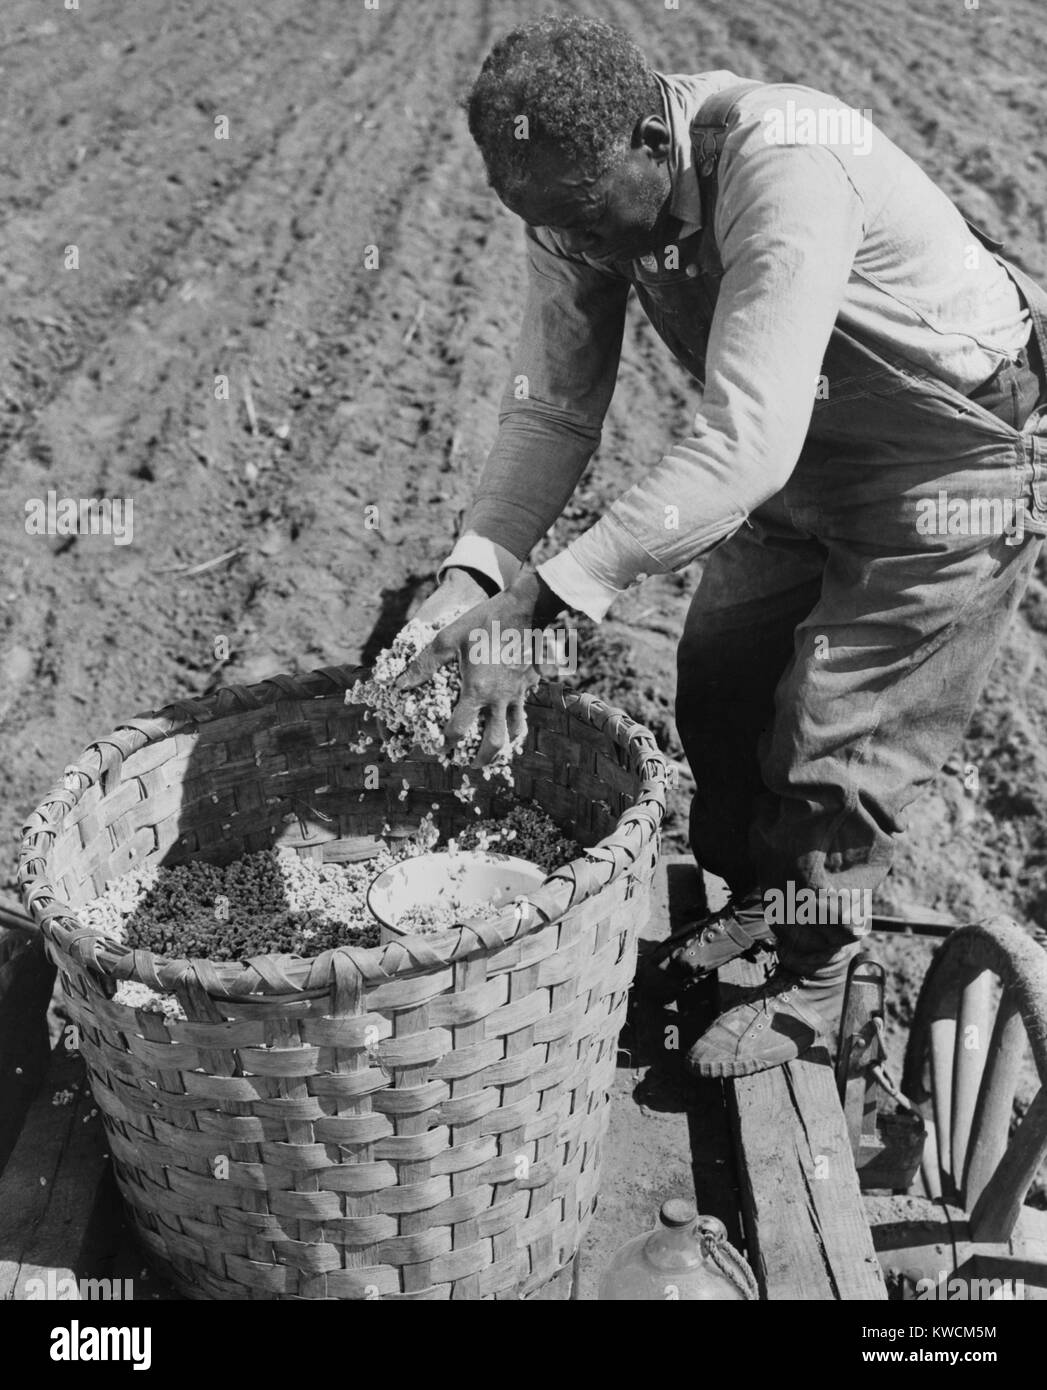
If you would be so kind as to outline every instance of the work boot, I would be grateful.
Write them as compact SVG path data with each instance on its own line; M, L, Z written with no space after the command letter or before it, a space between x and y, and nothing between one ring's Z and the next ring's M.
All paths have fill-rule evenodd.
M817 969L807 968L803 975L780 965L762 985L745 991L741 998L708 1028L686 1055L688 1070L703 1078L731 1078L753 1074L794 1061L819 1042L827 1041L838 1026L844 998L849 962L858 946L847 946Z
M757 889L739 898L732 898L724 909L705 915L679 929L657 945L641 964L637 978L638 986L647 997L670 1001L697 981L738 956L756 949L773 950L775 942L773 930L765 921L762 891Z

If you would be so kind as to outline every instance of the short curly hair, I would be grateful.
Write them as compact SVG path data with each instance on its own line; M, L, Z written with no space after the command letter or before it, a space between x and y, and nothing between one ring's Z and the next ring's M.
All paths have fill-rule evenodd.
M471 135L482 152L490 183L500 195L519 193L529 182L533 158L552 149L595 178L610 169L625 151L636 125L644 116L661 110L661 92L655 74L642 52L625 31L598 20L573 17L548 16L512 30L493 47L464 103Z

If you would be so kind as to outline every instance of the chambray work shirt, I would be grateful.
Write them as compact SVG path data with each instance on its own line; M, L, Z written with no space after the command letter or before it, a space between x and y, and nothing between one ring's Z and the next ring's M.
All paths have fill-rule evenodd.
M1031 328L1010 276L973 236L954 204L912 160L858 112L844 120L839 100L806 88L770 83L744 95L720 156L713 232L724 269L711 326L679 316L673 331L685 341L693 329L694 349L677 353L705 363L691 434L678 442L585 533L539 569L565 603L599 621L618 594L641 575L680 569L733 533L751 512L781 489L796 466L811 419L820 368L834 325L932 373L968 394L1023 348ZM617 376L627 296L645 263L609 263L570 253L551 230L527 228L528 292L522 330L500 412L500 427L462 536L445 562L477 568L504 588L562 510L596 447ZM731 72L659 77L671 138L669 211L679 223L679 242L701 227L702 211L689 134L690 123L710 94L740 80Z

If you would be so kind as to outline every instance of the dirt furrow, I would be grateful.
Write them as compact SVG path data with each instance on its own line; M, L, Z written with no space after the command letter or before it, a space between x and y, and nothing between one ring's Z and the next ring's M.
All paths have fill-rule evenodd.
M165 297L172 284L170 267L202 233L213 241L212 257L225 249L233 232L226 210L255 172L270 182L272 150L291 132L310 127L319 93L302 103L302 76L290 61L282 70L282 82L252 93L249 85L240 96L224 91L213 104L198 96L191 113L176 109L144 137L155 152L144 185L136 179L133 199L113 225L112 185L126 182L126 162L116 150L79 172L30 215L16 218L0 234L0 257L7 266L7 288L13 291L8 328L0 333L0 361L15 408L6 419L16 439L22 422L37 415L61 387L62 381L104 343L111 323L122 324L135 307ZM327 88L338 91L367 56L367 44L386 43L388 36L371 25L349 61L327 63ZM70 245L81 263L75 270L64 268ZM214 122L228 119L228 139L215 138L222 129Z

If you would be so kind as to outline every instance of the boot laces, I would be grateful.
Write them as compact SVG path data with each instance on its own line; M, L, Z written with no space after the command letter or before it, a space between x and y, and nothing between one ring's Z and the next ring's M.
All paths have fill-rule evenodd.
M756 922L762 924L764 920L764 911L761 897L758 903L752 894L741 898L732 897L725 906L718 911L708 925L703 929L700 939L703 944L707 944L726 934L728 921L733 919L743 926L750 927Z
M768 975L760 989L759 995L751 1002L758 1013L762 1015L761 1021L755 1025L755 1031L761 1031L766 1027L775 1006L789 1007L792 1002L791 996L808 982L802 977L795 977L786 986L782 980L775 981L773 975Z

